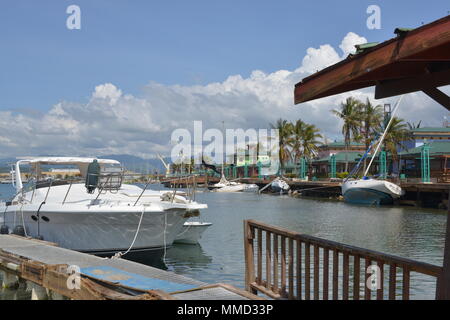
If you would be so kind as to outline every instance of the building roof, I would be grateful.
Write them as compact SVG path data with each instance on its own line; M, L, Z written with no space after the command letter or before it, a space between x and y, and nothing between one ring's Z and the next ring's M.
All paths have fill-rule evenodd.
M450 133L450 127L424 127L422 128L417 128L410 130L414 133L434 132L441 132Z
M362 156L361 152L340 152L335 155L337 164L338 163L345 163L346 161L346 153L348 162L358 162L358 161ZM331 158L331 155L330 155L317 160L312 161L314 162L330 162Z
M437 88L446 85L450 84L450 15L431 23L412 30L397 28L396 33L397 37L376 45L370 44L358 47L358 54L350 55L344 60L304 79L295 85L295 100L296 104L345 92L372 86L376 86L375 98L379 99L417 91L423 91L441 104L450 109L450 98Z
M430 146L430 156L449 155L450 155L450 141L431 141L427 144ZM420 147L413 148L406 151L400 152L399 155L403 157L404 156L412 155L415 156L420 155L422 151L422 146L418 146Z
M345 142L343 141L334 141L334 142L326 144L319 146L319 148L323 148L338 147L345 147ZM352 147L365 147L365 144L356 142L351 142L350 145Z

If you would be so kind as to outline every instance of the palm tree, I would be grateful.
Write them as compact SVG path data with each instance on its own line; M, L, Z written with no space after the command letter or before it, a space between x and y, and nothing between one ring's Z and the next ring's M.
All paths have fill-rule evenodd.
M408 126L402 118L394 117L390 126L387 132L384 140L384 144L386 151L390 152L395 162L398 158L397 150L399 146L403 149L407 149L404 143L413 139L409 133Z
M308 124L299 119L293 126L292 137L289 141L291 142L291 146L294 157L293 161L297 162L300 157L303 156L309 158L313 158L316 154L318 149L318 145L321 144L321 141L317 140L322 138L320 131L315 125Z
M302 149L303 147L303 153L305 157L309 158L313 158L317 153L318 149L318 145L322 144L321 143L318 139L322 139L322 135L321 135L319 130L316 126L311 124L307 124L304 131L303 142Z
M420 128L421 124L421 121L420 121L416 124L417 123L413 123L407 122L408 129L411 130L417 129Z
M361 101L351 97L348 97L345 103L341 103L341 110L332 110L333 113L344 121L342 129L342 133L344 136L345 148L346 152L345 157L346 162L345 167L345 171L348 172L348 152L350 144L352 140L356 141L360 140L361 114Z
M284 168L284 163L291 158L291 153L289 149L289 145L293 143L291 141L292 137L293 125L289 122L280 118L275 124L276 125L271 124L271 127L278 130L279 138L279 159L282 172Z
M360 130L362 138L364 142L366 151L369 147L371 142L375 137L376 132L380 130L383 118L382 107L381 105L375 105L377 106L372 105L369 99L367 97L366 103L360 105L361 119L362 121ZM367 166L366 161L368 159L364 159L364 172Z
M297 120L293 126L292 131L292 139L290 139L290 146L292 150L294 163L295 161L296 163L303 154L302 148L305 130L307 124L301 120Z

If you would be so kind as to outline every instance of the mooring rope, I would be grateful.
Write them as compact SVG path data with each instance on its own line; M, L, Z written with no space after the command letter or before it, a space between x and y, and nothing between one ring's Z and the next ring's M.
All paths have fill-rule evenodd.
M24 231L25 236L28 237L25 225L24 218L23 209L24 203L22 202L21 208L20 208L22 220L22 224Z
M111 259L116 259L120 258L128 253L132 248L137 238L138 233L139 233L142 221L145 211L145 206L143 206L143 208L138 225L135 233L134 238L130 246L124 253L122 252L117 252L113 257L112 255Z
M164 212L165 220L163 235L163 244L164 248L163 259L163 263L166 264L166 260L165 262L167 250L166 243L166 236L167 220L167 212Z

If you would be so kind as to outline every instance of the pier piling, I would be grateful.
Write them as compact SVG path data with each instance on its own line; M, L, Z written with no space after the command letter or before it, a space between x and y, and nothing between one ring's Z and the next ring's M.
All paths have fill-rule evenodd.
M2 281L2 286L3 288L12 289L17 288L19 284L19 279L16 275L5 271L1 271Z

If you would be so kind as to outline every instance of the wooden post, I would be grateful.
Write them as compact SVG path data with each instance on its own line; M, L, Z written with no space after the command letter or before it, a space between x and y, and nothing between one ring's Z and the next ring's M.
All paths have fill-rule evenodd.
M255 281L254 254L254 243L253 245L254 234L251 229L247 220L244 220L244 241L245 263L245 269L246 267L245 276L245 286L246 290L254 294L257 294L257 291L251 288L250 284Z
M449 217L450 213L450 193L449 191L448 206L447 204L448 209L446 229L446 233L444 251L443 271L441 276L437 279L437 286L436 299L443 300L450 300L450 221Z
M17 276L11 273L3 271L1 271L2 273L2 287L12 289L17 287L19 283L19 280Z
M47 300L49 299L49 295L47 289L41 286L30 281L27 281L27 290L31 291L31 300Z

